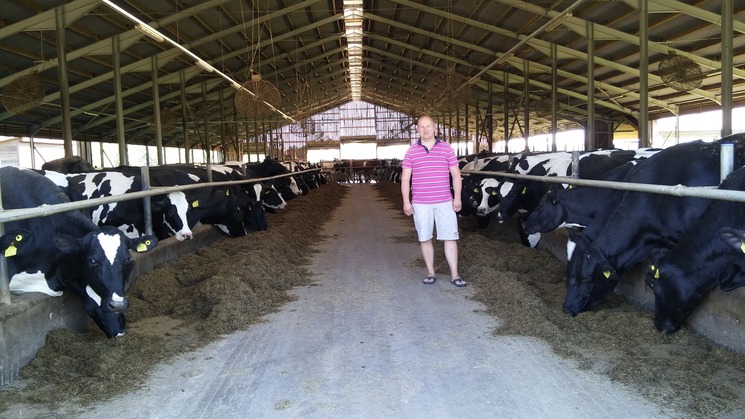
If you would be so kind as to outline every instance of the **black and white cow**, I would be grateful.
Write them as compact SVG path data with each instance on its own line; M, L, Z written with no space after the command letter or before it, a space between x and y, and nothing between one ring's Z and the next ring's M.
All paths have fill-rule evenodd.
M108 337L121 336L125 331L125 322L122 312L129 306L125 293L125 283L132 269L130 250L145 252L155 247L158 242L156 237L147 235L134 239L128 237L115 227L98 227L81 211L70 211L63 213L5 223L6 234L0 239L11 279L9 287L13 293L41 292L51 295L61 295L62 290L71 290L80 296L88 313ZM35 171L10 167L0 167L3 207L8 210L29 208L71 202L66 194L50 180Z
M267 229L268 225L262 202L263 196L263 185L259 182L232 186L222 187L226 194L236 200L236 204L243 215L243 222L245 227L253 231L262 231ZM210 165L212 182L240 181L249 180L238 168L226 165ZM207 182L209 178L207 172L207 167L194 165L179 164L166 166L198 176L202 182ZM230 235L228 227L222 230Z
M544 182L530 180L508 179L501 183L499 190L499 218L503 221L511 217L518 211L526 217L534 210L548 189L549 184ZM557 152L555 153L546 153L523 156L509 171L514 173L538 176L562 176L567 177L572 175L572 152ZM579 153L579 174L582 179L597 179L614 168L638 158L639 154L632 150L598 150Z
M494 175L476 174L465 174L462 181L462 189L461 193L462 209L458 214L462 216L475 215L479 227L484 228L489 225L492 213L498 208L499 204L496 188L501 180L498 176L498 172L507 171L518 157L514 155L489 153L481 153L463 165L463 170L494 172Z
M276 159L267 157L260 163L253 163L246 164L246 168L261 178L276 176L291 173L283 164ZM302 192L299 188L295 179L291 176L285 176L274 180L273 185L286 202L302 194Z
M654 323L659 330L668 333L672 333L678 330L686 319L710 291L718 286L723 291L730 291L735 288L745 285L745 259L742 254L743 244L741 238L732 227L745 228L745 203L718 200L714 200L700 217L672 249L654 251L647 275L646 282L655 294L655 314ZM718 188L724 190L745 190L745 168L740 168L729 175ZM731 251L734 246L738 251Z
M237 199L223 188L204 187L204 188L184 190L188 206L187 215L187 224L190 229L195 227L198 223L214 225L230 237L239 237L247 235L243 221L243 213L237 203ZM192 185L202 181L199 176L167 166L149 167L150 186L163 186ZM111 169L128 175L135 175L142 170L138 167L122 167ZM171 231L155 231L159 237L163 234L168 235Z
M625 191L613 210L596 219L582 232L572 231L567 248L567 292L564 304L564 312L574 315L597 306L611 293L623 273L632 266L646 258L656 249L668 249L673 247L679 239L708 207L710 200L699 198L684 198L658 194ZM726 142L735 144L735 166L742 166L745 162L745 135L739 134L711 143L696 141L677 145L663 150L633 167L625 178L625 182L667 185L712 186L719 184L719 161L721 144Z
M71 200L77 201L125 194L142 190L142 180L140 175L135 173L126 174L115 171L97 171L85 173L70 173L66 174L45 170L39 171L63 189ZM179 241L193 238L187 220L188 202L184 192L177 191L162 195L151 196L151 212L154 231L161 240L173 235ZM118 228L131 238L139 237L145 233L145 217L142 198L111 203L87 209L94 223L100 226L110 225Z

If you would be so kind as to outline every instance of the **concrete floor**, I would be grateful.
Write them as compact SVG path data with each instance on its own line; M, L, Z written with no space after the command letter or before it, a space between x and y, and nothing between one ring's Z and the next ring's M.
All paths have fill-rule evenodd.
M261 323L158 368L142 390L90 408L50 413L86 418L298 418L372 418L389 417L412 418L587 418L610 417L656 418L680 416L648 402L632 390L601 376L576 368L573 363L555 356L544 342L532 338L491 336L500 321L482 313L480 305L470 300L474 288L456 288L447 281L447 272L440 272L436 285L422 285L423 270L418 246L410 244L414 226L410 219L401 220L371 185L355 184L322 233L328 236L314 262L314 284L293 291L298 298ZM25 411L24 417L42 413Z

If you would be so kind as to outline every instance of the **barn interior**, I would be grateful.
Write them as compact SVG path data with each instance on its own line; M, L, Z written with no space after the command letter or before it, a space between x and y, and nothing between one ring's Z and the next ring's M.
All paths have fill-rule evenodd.
M358 100L375 106L373 135L380 141L411 140L413 118L424 113L434 115L447 139L480 138L490 149L494 141L579 128L586 130L585 149L607 146L621 132L638 134L640 147L647 145L649 119L732 107L744 103L745 26L742 3L713 0L686 2L669 0L639 1L547 1L375 0L236 1L32 0L6 3L0 27L0 85L3 107L0 117L0 135L63 139L68 155L73 141L80 142L83 155L91 142L127 144L218 150L223 159L244 161L252 145L277 142L281 127L291 126L295 144L282 142L282 148L303 147L310 141L340 141L319 135L313 116ZM723 116L723 137L731 124Z
M415 118L425 113L434 116L445 139L455 143L468 138L493 150L498 141L579 129L586 131L584 149L608 147L621 135L639 138L639 147L648 146L651 120L722 109L721 137L731 134L731 109L745 105L745 3L733 1L621 0L421 0L165 0L20 0L3 3L0 18L0 136L63 140L65 154L79 153L88 161L94 153L92 144L116 144L120 152L111 165L127 164L128 145L147 145L158 150L152 163L163 163L162 147L183 149L187 163L190 150L208 150L213 159L250 162L259 150L279 159L301 160L312 147L342 147L347 143L408 144L416 138ZM75 307L75 296L56 299L29 295L4 308L16 315L25 311L29 317L4 323L3 349L26 351L2 370L0 386L13 379L43 343L48 329L86 325L91 321ZM739 291L708 301L712 309L699 317L698 321L737 351L745 346L741 331L745 294ZM143 273L157 264L219 240L220 234L205 228L190 243L162 243L156 254L136 260ZM334 115L337 132L321 131L322 113L345 107ZM549 251L561 259L565 237L554 236ZM624 293L650 296L643 283L635 282ZM728 329L723 329L719 313L727 313Z

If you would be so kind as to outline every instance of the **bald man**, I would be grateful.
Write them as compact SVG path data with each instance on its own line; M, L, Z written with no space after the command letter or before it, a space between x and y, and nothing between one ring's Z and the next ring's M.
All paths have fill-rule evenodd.
M464 287L468 284L458 274L458 254L457 241L459 237L457 217L456 212L461 210L461 191L462 183L457 158L451 145L435 137L436 125L431 116L425 115L418 118L417 127L420 139L408 149L402 161L401 188L403 200L403 213L413 217L427 273L422 283L429 285L435 284L433 230L437 230L437 240L443 241L445 256L450 270L451 284L457 287Z

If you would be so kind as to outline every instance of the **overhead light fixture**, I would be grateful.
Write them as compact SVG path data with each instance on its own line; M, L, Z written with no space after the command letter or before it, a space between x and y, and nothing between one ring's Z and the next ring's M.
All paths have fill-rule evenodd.
M363 19L364 15L363 8L363 0L343 0L344 9L343 13L345 26L345 35L347 39L347 53L350 77L349 80L350 93L353 100L359 100L361 95L363 52Z
M211 73L216 69L206 62L202 60L196 60L195 62L197 66L198 66L208 73Z
M165 37L158 32L158 31L146 24L141 24L139 23L135 25L135 28L149 37L159 43L163 43L165 41Z

